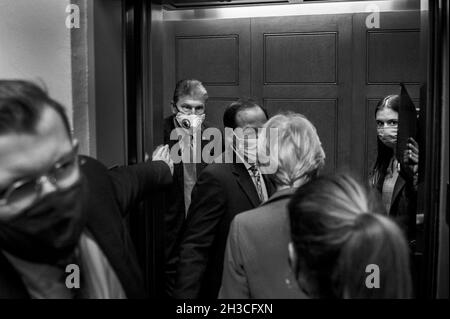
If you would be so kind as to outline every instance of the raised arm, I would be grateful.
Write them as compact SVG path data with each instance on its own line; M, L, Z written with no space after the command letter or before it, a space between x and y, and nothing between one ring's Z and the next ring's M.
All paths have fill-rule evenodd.
M139 164L111 169L109 173L118 203L124 216L129 212L129 208L133 207L137 203L141 201L152 192L162 190L172 183L172 175L169 166L163 161L152 161Z

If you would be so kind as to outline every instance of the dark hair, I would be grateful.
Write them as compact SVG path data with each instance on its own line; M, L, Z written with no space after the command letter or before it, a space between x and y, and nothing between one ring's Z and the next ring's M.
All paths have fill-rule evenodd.
M189 96L196 97L202 99L206 102L208 98L207 92L203 85L199 80L193 79L183 79L178 81L174 90L172 102L175 106L181 96Z
M377 135L377 157L370 176L371 184L375 187L381 191L386 171L392 158L394 154L392 149L385 145ZM385 108L391 109L394 111L399 112L400 99L400 95L389 95L378 101L375 111L375 117L377 112Z
M226 109L223 116L223 121L224 127L228 127L234 129L237 127L236 118L237 114L242 111L256 107L259 107L264 113L267 119L269 118L267 110L263 107L256 103L256 101L250 98L243 98L231 103Z
M348 175L339 174L332 176L321 176L300 187L293 196L288 205L292 243L298 259L297 269L294 269L297 278L304 278L304 287L314 292L314 297L327 298L409 298L411 294L411 280L409 270L409 252L407 243L402 232L393 220L381 215L382 208L374 193L368 191ZM380 268L379 288L371 289L365 284L369 273L366 272L369 265L376 265Z
M71 136L70 125L63 106L48 96L44 90L32 82L21 80L0 80L0 134L13 133L34 133L39 120L42 114L43 110L47 107L51 108L57 112L61 118L69 136Z

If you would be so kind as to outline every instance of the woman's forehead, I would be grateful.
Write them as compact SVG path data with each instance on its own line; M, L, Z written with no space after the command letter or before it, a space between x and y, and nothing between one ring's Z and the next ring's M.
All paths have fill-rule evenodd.
M398 119L398 112L395 111L390 108L384 108L378 111L377 110L376 117L378 119Z

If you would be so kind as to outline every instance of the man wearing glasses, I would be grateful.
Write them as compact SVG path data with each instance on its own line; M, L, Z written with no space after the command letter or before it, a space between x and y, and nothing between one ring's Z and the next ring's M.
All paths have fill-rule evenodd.
M30 82L0 80L0 298L138 298L145 297L142 277L129 236L123 224L123 218L134 205L153 189L171 184L171 165L167 147L160 147L155 151L152 162L109 171L97 161L87 157L79 157L77 153L77 142L71 138L69 123L62 106L52 99L40 88ZM78 270L79 280L77 285L68 285L68 265Z

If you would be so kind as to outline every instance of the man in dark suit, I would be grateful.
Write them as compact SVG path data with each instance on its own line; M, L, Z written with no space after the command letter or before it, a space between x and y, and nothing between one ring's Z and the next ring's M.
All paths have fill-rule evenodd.
M164 218L165 272L165 287L167 297L172 295L175 278L176 266L178 258L178 249L177 245L182 227L186 217L191 200L191 192L201 172L207 164L201 157L193 159L194 152L200 147L200 155L208 141L202 138L203 132L212 126L205 120L205 110L208 97L206 90L200 81L193 79L184 79L177 82L171 103L173 114L164 120L164 143L168 145L174 154L178 155L179 161L174 162L174 170L173 183L166 193Z
M52 99L36 85L23 81L0 81L0 298L142 298L146 296L143 279L128 232L122 220L136 204L153 190L171 183L170 159L167 147L161 147L155 151L152 158L163 160L108 171L103 165L91 158L77 156L77 142L71 139L69 123L62 106Z
M207 166L202 172L193 190L191 204L181 240L176 282L174 293L174 298L216 298L221 284L225 246L230 224L235 215L258 206L272 194L273 188L269 181L263 177L254 165L250 165L249 154L236 151L236 142L231 142L221 158L222 163L214 163ZM224 113L224 127L233 129L240 128L244 132L260 128L267 120L267 112L252 100L240 100L231 104ZM231 157L235 159L227 164L226 159ZM246 141L254 145L256 141Z

